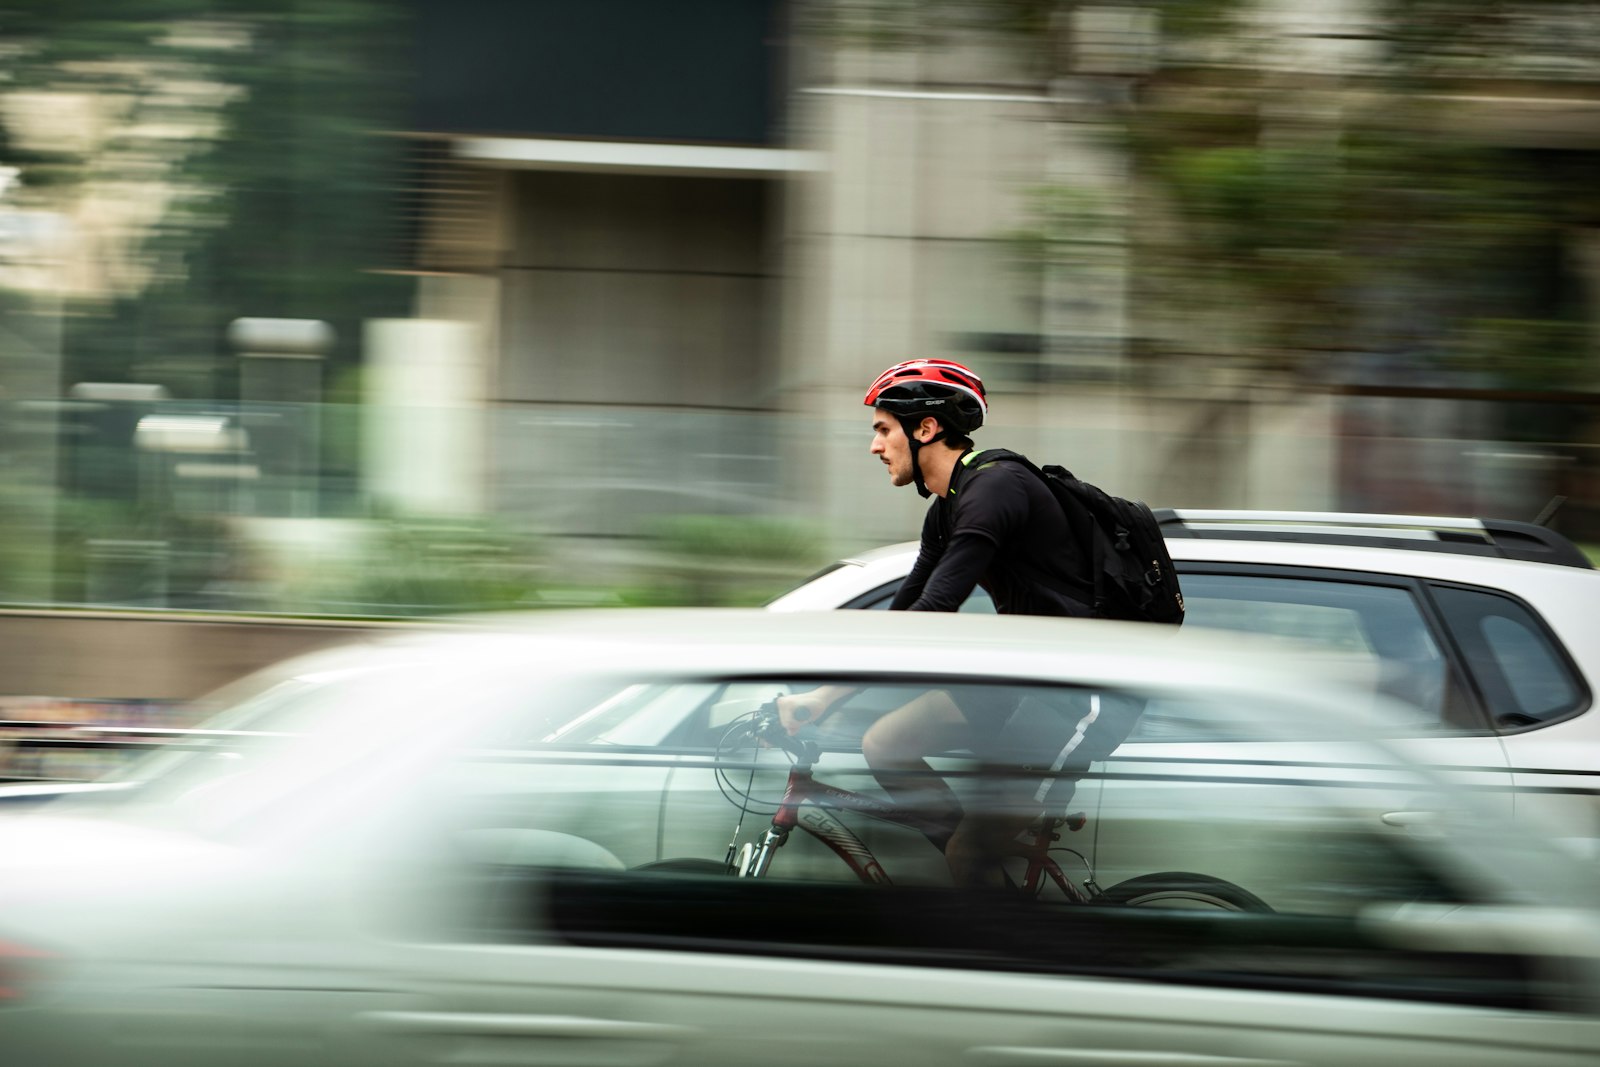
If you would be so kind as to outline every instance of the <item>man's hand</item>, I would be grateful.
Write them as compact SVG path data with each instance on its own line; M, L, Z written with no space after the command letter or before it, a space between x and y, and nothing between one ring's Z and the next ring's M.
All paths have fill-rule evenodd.
M794 736L804 726L813 724L820 720L827 711L831 703L825 695L814 692L779 696L776 701L780 722L787 733Z

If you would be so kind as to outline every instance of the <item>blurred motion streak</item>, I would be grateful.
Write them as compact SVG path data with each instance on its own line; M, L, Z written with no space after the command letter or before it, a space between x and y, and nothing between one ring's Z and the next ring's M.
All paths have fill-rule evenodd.
M288 661L217 693L206 727L87 788L0 788L0 990L0 1053L10 1062L141 1067L600 1062L737 1067L768 1045L791 1062L984 1063L1052 1062L1585 1067L1600 1027L1600 911L1593 866L1479 787L1503 767L1420 767L1384 740L1412 725L1412 711L1258 641L1135 624L1011 616L615 610L494 616L442 634L417 629ZM1009 875L1043 866L1049 878L958 888L926 815L890 802L862 750L865 733L914 694L932 689L1047 719L1074 705L1137 707L1139 722L1113 758L1074 767L1046 798L1032 789L1047 771L1005 740L930 755L923 773L946 784L969 817L1032 818L1040 834L995 857ZM790 737L778 722L777 699L822 685L849 690L827 718ZM954 680L948 649L966 650Z

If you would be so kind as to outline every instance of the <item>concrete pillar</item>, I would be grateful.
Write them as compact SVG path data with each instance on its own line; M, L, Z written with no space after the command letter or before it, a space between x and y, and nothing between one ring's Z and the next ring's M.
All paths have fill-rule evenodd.
M485 511L485 426L486 364L480 330L468 322L398 319L369 321L366 331L366 382L363 461L364 479L371 498L397 513L424 516L472 516Z

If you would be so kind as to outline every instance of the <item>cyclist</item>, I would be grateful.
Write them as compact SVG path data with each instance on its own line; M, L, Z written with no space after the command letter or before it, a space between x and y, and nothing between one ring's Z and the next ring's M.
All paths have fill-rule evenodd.
M1040 479L1023 465L1010 462L977 463L970 434L984 424L987 397L980 376L956 361L917 358L888 367L871 385L863 403L873 411L870 453L886 465L892 486L912 485L931 503L923 524L918 558L890 610L956 611L977 585L986 589L999 613L1086 617L1092 615L1086 549L1079 545L1060 505ZM944 852L955 882L966 885L1001 885L1001 862L1019 833L1044 807L1064 805L1074 787L1054 773L1086 770L1091 760L1103 758L1127 736L1141 707L1131 701L1062 695L1044 709L1034 700L1025 708L1004 691L967 686L926 692L876 721L862 737L863 752L876 778L895 801L951 828L933 841ZM976 811L966 812L953 790L926 764L926 755L962 747L1003 768L1049 769L1048 779L1002 776L1008 787L990 791ZM820 720L856 689L832 686L782 697L777 704L785 728L791 733Z

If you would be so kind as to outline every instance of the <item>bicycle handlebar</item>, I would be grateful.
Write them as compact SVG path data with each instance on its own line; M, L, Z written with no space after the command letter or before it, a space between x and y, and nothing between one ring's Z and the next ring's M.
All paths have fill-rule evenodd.
M820 747L814 742L804 741L790 734L784 727L775 700L763 705L757 712L753 732L756 738L772 746L783 750L806 764L814 763L820 754Z

